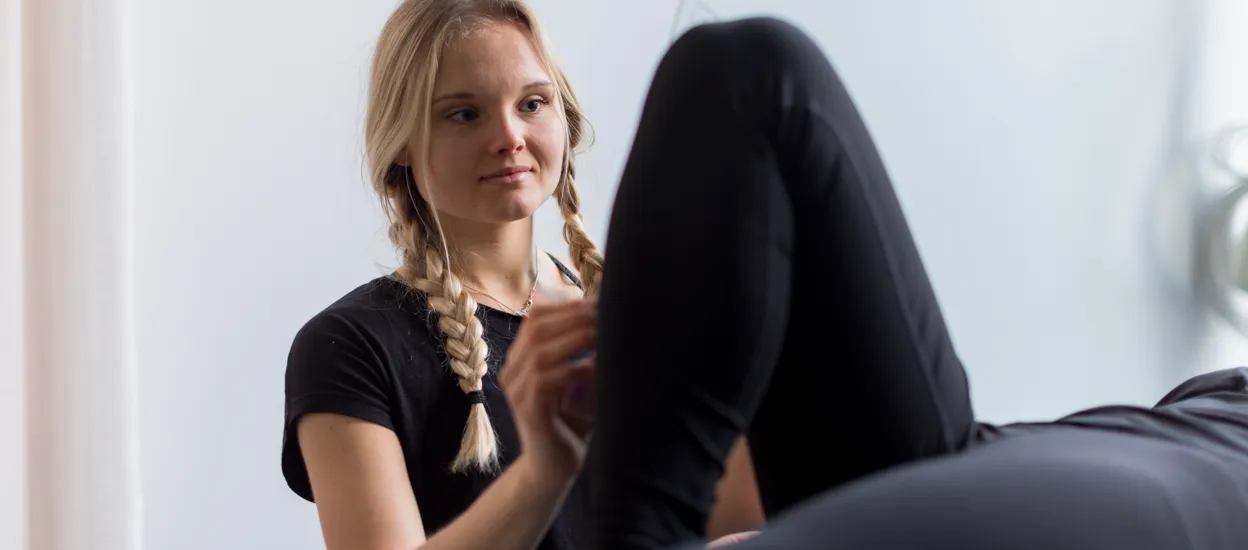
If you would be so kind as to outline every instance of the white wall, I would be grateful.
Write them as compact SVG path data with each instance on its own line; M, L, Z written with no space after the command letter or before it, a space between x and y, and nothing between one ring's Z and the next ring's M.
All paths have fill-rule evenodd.
M147 549L301 549L321 547L314 511L285 488L279 465L283 404L283 367L290 340L302 321L352 286L380 273L374 262L386 259L383 234L362 176L358 135L364 74L371 41L391 2L225 0L217 2L136 0L137 101L136 282L146 529Z
M1210 333L1210 320L1190 296L1189 181L1182 179L1180 152L1216 111L1193 120L1193 33L1203 4L1158 0L996 2L991 0L834 2L714 1L722 17L755 13L760 5L811 30L833 58L866 118L895 179L971 377L979 409L991 421L1045 417L1108 401L1147 403L1190 372L1223 366L1192 361L1215 346L1236 351L1237 335ZM294 330L310 315L351 288L394 265L379 215L363 179L359 130L368 54L393 0L280 2L275 0L136 0L136 271L146 548L320 548L314 509L286 490L279 469L284 358ZM534 0L597 129L596 146L580 162L586 215L593 235L603 238L609 204L652 68L667 42L675 1ZM559 246L557 216L543 212L544 244Z
M15 0L0 0L0 433L4 436L0 443L0 549L20 549L26 546L26 447L23 342L22 202L20 100L21 57L20 52L20 3Z

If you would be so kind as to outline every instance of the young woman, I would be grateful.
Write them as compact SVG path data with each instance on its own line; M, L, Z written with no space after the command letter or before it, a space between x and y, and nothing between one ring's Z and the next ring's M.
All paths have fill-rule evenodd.
M475 548L565 550L585 548L584 490L578 481L589 427L585 402L575 399L593 374L593 362L582 353L594 347L596 309L583 295L597 290L603 260L583 228L575 186L574 151L582 141L583 115L567 79L551 59L534 16L522 3L506 0L409 0L398 6L381 33L373 62L365 137L373 184L391 221L390 235L403 260L397 271L356 288L310 319L293 340L286 375L286 422L282 466L291 489L316 504L328 550ZM744 444L740 444L733 466L722 479L717 513L704 525L715 537L752 527L763 521ZM532 215L553 196L563 214L570 261L534 251Z
M610 254L599 297L595 434L589 463L594 550L666 549L687 541L697 549L723 460L743 432L748 434L768 529L735 548L785 550L910 548L975 550L1248 549L1248 368L1222 370L1191 378L1152 407L1103 407L1079 412L1053 422L995 427L976 422L964 373L888 177L851 99L815 43L792 26L772 19L748 19L695 27L672 45L656 71L617 196L606 247Z

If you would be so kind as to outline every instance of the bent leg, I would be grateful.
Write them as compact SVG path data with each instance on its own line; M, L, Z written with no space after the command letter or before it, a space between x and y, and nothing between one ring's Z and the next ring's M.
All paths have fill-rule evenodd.
M959 449L971 439L975 425L965 377L888 176L846 90L816 45L796 28L771 18L697 26L676 42L658 66L617 195L605 249L607 258L600 298L596 428L589 464L592 530L598 549L652 548L701 537L725 456L736 438L747 429L765 507L772 515L821 491L894 465Z

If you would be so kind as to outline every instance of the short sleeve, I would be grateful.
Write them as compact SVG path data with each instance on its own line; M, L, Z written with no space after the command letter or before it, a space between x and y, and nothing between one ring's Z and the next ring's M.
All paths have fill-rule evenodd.
M282 468L289 487L306 500L313 501L310 483L297 438L297 422L303 415L311 413L332 413L358 418L394 430L392 398L394 394L385 352L378 337L361 320L349 318L340 313L322 312L305 324L296 334L289 353L285 376L285 419L282 450Z

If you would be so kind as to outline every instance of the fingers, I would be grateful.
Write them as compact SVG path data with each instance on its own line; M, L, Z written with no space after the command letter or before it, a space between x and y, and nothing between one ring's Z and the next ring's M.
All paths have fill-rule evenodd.
M570 364L562 367L530 371L527 375L519 377L513 387L507 388L508 397L517 417L525 417L531 421L546 422L556 417L560 417L565 421L575 434L582 437L587 434L592 424L588 408L583 402L571 407L568 402L568 397L582 385L587 388L593 377L593 365L574 366Z
M544 365L535 364L527 369L517 368L510 384L504 384L504 391L517 401L516 405L531 405L540 401L539 406L548 409L557 408L565 399L565 395L571 391L571 385L579 383L587 385L593 375L593 363L587 361L573 362L566 360L568 352L552 354L552 358L562 356L564 360L554 360ZM577 349L577 346L565 344L567 350Z
M589 388L593 373L592 353L596 340L596 305L591 301L574 301L547 305L530 310L508 352L506 364L500 373L500 381L518 422L536 434L559 433L562 437L574 436L578 439L586 438L593 424L583 399L569 407L569 399L578 387Z
M573 366L569 365L562 368L556 368L535 372L532 381L534 393L540 395L540 406L549 413L560 413L567 403L571 393L575 391L580 384L586 384L591 381L594 373L592 366Z
M555 366L567 366L571 361L573 356L594 346L596 338L596 328L592 325L576 326L565 332L558 333L543 344L533 348L532 355L533 367L540 370L545 370Z
M592 381L594 374L594 368L592 364L582 367L573 367L568 378L562 382L566 385L561 390L560 395L561 399L558 414L578 437L587 437L593 426L593 410L594 402L592 394Z
M556 335L570 330L576 327L587 323L592 324L596 319L597 310L595 301L578 300L556 304L544 305L538 309L536 305L524 322L517 336L518 342L524 335L536 342L544 341Z
M500 381L505 386L513 382L527 370L547 368L567 361L572 354L593 348L596 310L592 303L577 301L543 306L539 309L532 310L521 326L515 341L508 352L507 365L500 374Z
M517 379L533 373L555 369L559 370L572 366L574 357L588 350L592 352L596 341L596 328L592 325L581 325L561 333L543 342L529 342L527 349L510 351L506 366L500 371L500 382L504 388L515 383ZM584 363L577 360L577 364Z

